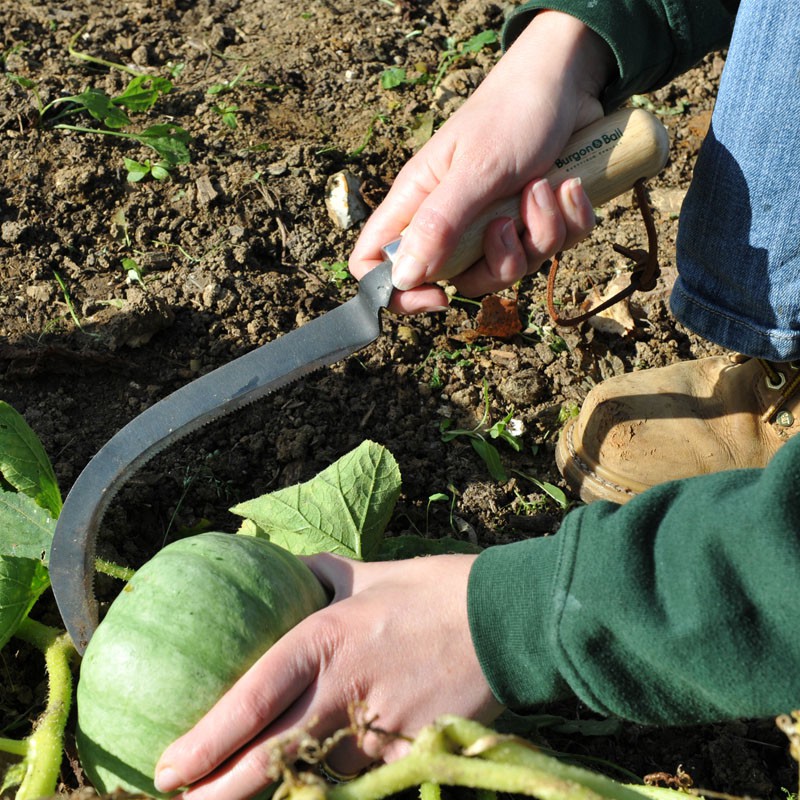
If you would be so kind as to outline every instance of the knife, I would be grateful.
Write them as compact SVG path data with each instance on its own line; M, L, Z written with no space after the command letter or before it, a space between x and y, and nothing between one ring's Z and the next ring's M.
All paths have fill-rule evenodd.
M49 566L52 589L67 630L78 652L82 655L98 623L98 607L93 592L95 544L103 517L110 501L133 472L179 438L225 414L232 412L319 368L330 365L369 345L381 334L381 311L388 306L393 290L391 279L392 260L399 244L398 239L383 248L386 259L361 279L356 296L330 311L182 387L143 412L118 431L89 462L71 488L58 519L51 548ZM669 143L665 128L655 117L641 109L625 109L602 119L575 134L546 176L554 186L578 175L592 203L597 207L632 187L637 180L654 176L667 162ZM521 229L519 210L520 197L516 195L490 206L464 235L442 272L442 279L453 277L475 262L482 254L482 237L488 223L501 216L511 217Z

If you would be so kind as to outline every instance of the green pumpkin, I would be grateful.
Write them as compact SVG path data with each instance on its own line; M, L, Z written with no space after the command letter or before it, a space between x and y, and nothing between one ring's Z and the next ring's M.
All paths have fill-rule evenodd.
M89 643L81 667L77 693L78 722L77 739L81 763L98 791L109 793L118 788L161 797L153 785L154 768L165 747L190 729L254 662L284 633L328 601L322 588L307 566L291 553L264 540L249 536L207 532L171 544L140 568L113 603Z

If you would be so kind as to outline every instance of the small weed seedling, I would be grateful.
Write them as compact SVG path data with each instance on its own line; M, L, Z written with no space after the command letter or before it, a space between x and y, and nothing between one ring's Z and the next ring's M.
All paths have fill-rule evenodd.
M145 290L145 276L143 271L134 258L124 257L122 260L122 266L126 273L126 280L128 284L138 283Z
M54 270L53 274L61 290L63 298L69 314L77 328L82 331L82 326L70 294L66 285L59 273Z
M508 475L501 461L499 451L490 440L502 440L519 453L521 446L521 423L513 417L513 410L500 420L489 426L490 410L490 402L487 383L485 379L483 384L484 404L484 411L482 419L473 429L451 429L452 419L443 419L439 426L442 441L449 442L460 436L466 437L473 448L487 466L493 479L505 483L508 479Z
M172 90L173 86L168 79L156 76L135 74L121 94L111 97L101 90L92 87L79 94L58 98L40 109L41 119L54 108L65 106L52 120L53 128L129 139L154 150L159 157L159 161L142 163L125 158L128 182L137 182L149 175L158 180L164 180L172 167L190 162L188 144L191 138L186 130L172 123L158 123L138 132L122 130L132 124L128 113L143 113L149 111L161 96ZM101 127L87 127L58 121L85 113L100 123Z
M514 473L531 482L555 502L560 509L565 512L570 508L571 503L564 492L557 486L551 483L540 480L532 476L515 469ZM519 494L518 496L523 504L528 504Z
M123 162L127 172L126 180L131 183L139 182L149 175L156 180L162 181L168 178L170 165L167 161L163 160L152 162L149 158L142 162L124 157Z
M334 283L339 291L345 283L353 277L348 268L347 262L343 261L331 262L321 262L321 266L328 275L330 281Z
M462 56L475 55L482 51L485 47L496 44L498 40L497 31L487 30L476 34L466 41L458 44L452 37L448 37L446 49L440 58L431 88L434 92L447 72L456 60Z
M456 60L464 56L475 55L488 46L496 44L498 40L498 34L492 30L487 30L473 36L465 42L458 43L454 38L450 37L446 40L446 48L440 57L435 74L431 76L425 64L414 65L413 74L408 68L400 66L386 69L380 75L381 88L390 90L405 86L413 86L421 84L430 84L432 92L435 92L447 72Z
M457 490L452 483L447 486L449 494L437 492L429 496L426 507L426 531L429 530L429 518L431 505L435 503L447 502L449 505L449 526L452 531L456 530L454 518L455 506L458 494Z
M451 362L454 367L470 366L474 364L474 356L489 349L486 345L475 345L469 342L462 348L458 348L452 351L444 349L431 349L421 363L415 370L414 375L421 371L429 361L433 363L432 374L428 384L434 389L441 389L444 384L441 374L440 363L445 361Z
M240 108L235 104L221 104L213 105L212 110L221 117L222 123L232 130L235 130L238 126L238 121L237 114Z

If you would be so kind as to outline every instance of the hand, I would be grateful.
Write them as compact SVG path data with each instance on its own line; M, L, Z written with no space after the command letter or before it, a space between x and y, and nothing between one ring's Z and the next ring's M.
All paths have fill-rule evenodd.
M467 616L467 580L475 556L452 555L382 563L361 563L326 554L305 559L333 598L331 604L300 623L269 649L192 730L172 744L161 757L157 770L157 787L164 792L191 785L184 795L195 800L223 797L230 800L252 797L276 778L265 743L276 736L300 726L319 739L349 725L348 706L362 701L380 729L410 736L444 712L489 721L501 711L483 675L472 644ZM349 738L337 745L328 761L337 772L352 773L379 759L393 760L408 748L404 740L368 733L360 744Z
M613 57L606 43L574 17L555 11L544 11L537 14L476 91L401 170L385 200L368 220L351 255L350 268L357 279L382 260L381 246L398 238L405 229L393 272L396 291L391 308L400 313L440 310L448 304L443 290L431 285L462 235L479 213L493 202L521 193L520 214L524 229L521 237L509 218L496 219L484 232L484 258L451 281L463 295L474 296L508 287L528 273L539 269L556 251L569 248L589 233L595 221L592 205L578 182L568 181L554 191L543 177L574 132L603 115L598 97L613 70Z

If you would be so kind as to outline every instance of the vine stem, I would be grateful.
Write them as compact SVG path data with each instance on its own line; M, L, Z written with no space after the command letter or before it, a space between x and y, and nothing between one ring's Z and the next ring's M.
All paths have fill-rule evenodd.
M14 635L37 648L44 654L48 683L48 694L46 707L36 722L33 731L26 741L27 751L24 755L24 775L16 795L16 800L32 800L54 794L61 766L65 730L72 700L72 676L70 665L75 649L67 633L27 618L20 625Z
M27 740L18 740L0 737L0 751L13 755L23 757L27 755L29 749Z
M422 787L421 798L434 798L439 785L474 788L480 797L492 797L496 791L533 796L544 800L641 800L645 796L666 800L684 796L671 790L663 790L657 795L651 792L652 787L639 787L622 784L604 776L560 761L539 751L522 739L501 734L472 721L453 716L446 716L420 731L407 756L368 772L353 781L325 788L304 786L286 794L291 800L378 800L416 786Z

